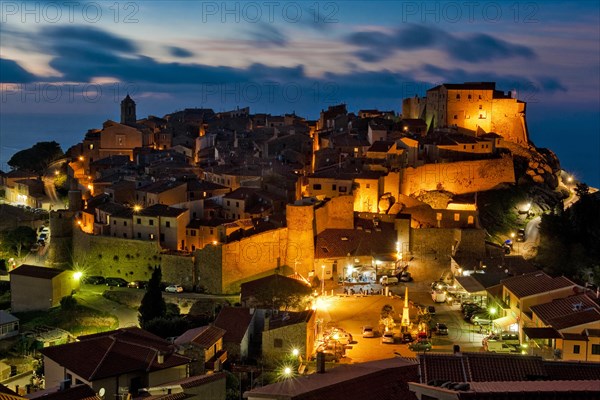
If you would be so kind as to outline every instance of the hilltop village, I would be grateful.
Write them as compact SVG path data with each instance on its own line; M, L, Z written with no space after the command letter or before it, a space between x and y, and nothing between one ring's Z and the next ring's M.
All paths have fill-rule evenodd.
M39 226L43 241L19 263L9 265L12 313L60 307L64 297L106 281L111 296L121 293L107 278L138 288L147 284L159 266L170 301L187 310L182 299L240 297L236 303L213 309L211 322L166 340L133 326L80 337L74 342L42 349L47 393L80 390L82 398L130 398L185 398L226 399L224 366L242 381L232 398L267 399L331 398L342 383L348 400L364 398L378 380L383 399L497 398L514 381L522 391L510 398L521 399L535 393L546 398L592 398L600 382L600 301L597 293L568 278L549 276L530 263L538 244L539 215L561 204L573 189L551 150L536 148L530 140L526 120L526 103L488 81L436 85L423 96L403 99L400 112L371 109L352 111L344 103L323 108L317 121L294 114L276 115L252 113L249 107L223 112L191 107L162 116L138 117L135 100L128 95L120 103L120 117L90 131L60 159L50 163L41 180L38 174L17 170L1 174L6 203L49 211L47 226ZM492 191L527 186L531 200L513 205L518 221L509 229L493 231L482 222L482 196ZM252 374L265 376L264 368L276 371L289 356L282 383L256 382ZM49 186L57 176L65 175L68 195L61 201ZM308 298L308 305L284 298L275 288L285 288ZM39 284L41 295L27 289ZM552 383L534 382L533 375ZM138 348L126 357L126 348Z

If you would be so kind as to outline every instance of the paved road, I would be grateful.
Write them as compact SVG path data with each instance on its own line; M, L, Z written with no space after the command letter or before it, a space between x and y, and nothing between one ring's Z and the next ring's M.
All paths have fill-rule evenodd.
M80 304L97 310L109 313L118 318L119 328L135 326L139 326L137 315L138 315L138 311L107 299L102 296L107 287L102 285L81 285L81 290L76 293L75 297Z
M415 353L409 349L407 344L382 344L380 336L375 338L362 338L361 330L363 325L370 325L378 329L380 309L386 304L393 305L398 321L403 308L404 301L397 297L387 297L380 295L368 296L331 296L327 298L328 307L323 310L318 310L317 317L323 320L328 326L342 328L350 333L355 341L347 351L345 357L342 362L361 362L392 357L398 354L408 357L414 357ZM449 336L432 336L433 352L453 352L453 344L459 344L462 351L480 351L483 337L478 328L464 321L459 306L451 306L445 304L435 304L437 314L431 319L435 322L444 322L449 328ZM409 299L415 303L428 306L434 304L428 291L423 290L424 285L414 284L409 284ZM409 307L411 319L418 313L416 307ZM393 331L399 336L399 326ZM400 288L395 288L396 292L403 292ZM411 293L411 285L414 289Z

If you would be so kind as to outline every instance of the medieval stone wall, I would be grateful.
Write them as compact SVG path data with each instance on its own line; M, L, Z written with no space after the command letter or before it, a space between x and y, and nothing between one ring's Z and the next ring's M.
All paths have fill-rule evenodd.
M156 242L117 238L108 236L90 235L75 228L73 235L73 265L75 269L81 269L87 275L100 275L106 277L119 277L128 281L139 280L150 280L154 266L160 265L162 270L162 280L167 283L180 284L187 290L191 290L195 283L194 258L188 255L161 253L161 249Z
M415 195L422 191L444 190L457 194L471 193L495 189L504 184L515 184L514 166L512 157L507 155L496 159L434 164L428 164L415 168L409 167L403 171L400 188L402 195Z

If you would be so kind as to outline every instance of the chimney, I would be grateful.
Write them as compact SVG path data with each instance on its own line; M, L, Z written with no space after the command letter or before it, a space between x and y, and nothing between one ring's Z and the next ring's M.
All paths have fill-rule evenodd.
M453 354L460 357L461 353L460 345L455 344L454 346L453 344Z

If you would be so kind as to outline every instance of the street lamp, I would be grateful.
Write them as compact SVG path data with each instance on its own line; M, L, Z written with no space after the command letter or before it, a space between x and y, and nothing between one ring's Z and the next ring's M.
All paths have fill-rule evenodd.
M324 291L325 273L325 265L322 265L322 272L321 289L322 295L324 295Z

